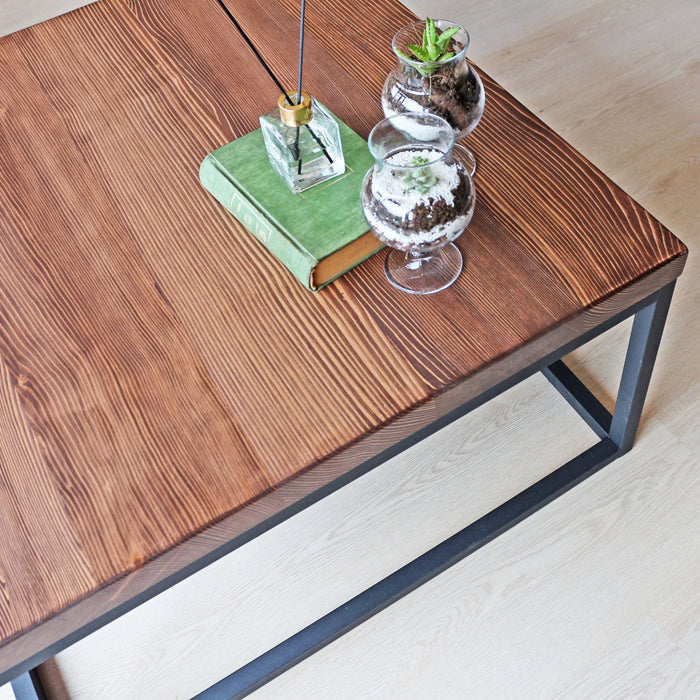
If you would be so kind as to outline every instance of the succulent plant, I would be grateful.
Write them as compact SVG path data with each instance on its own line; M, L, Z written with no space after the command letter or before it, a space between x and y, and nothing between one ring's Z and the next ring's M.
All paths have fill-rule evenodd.
M438 63L452 58L455 54L448 50L452 38L459 30L459 26L453 26L438 34L434 21L430 18L426 18L421 45L407 43L407 48L414 55L411 57L399 51L398 53L406 59L410 61L418 61L422 63Z
M427 193L438 181L430 167L417 167L420 166L427 166L429 159L422 156L416 156L411 160L410 165L418 168L408 172L404 178L404 182L408 189L417 191L422 194Z

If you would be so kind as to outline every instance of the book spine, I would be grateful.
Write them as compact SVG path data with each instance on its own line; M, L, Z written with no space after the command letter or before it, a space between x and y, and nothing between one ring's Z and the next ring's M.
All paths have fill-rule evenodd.
M316 291L311 283L314 269L318 262L301 249L286 235L284 231L255 206L228 176L210 153L201 164L199 174L201 184L261 243L290 270L293 275L309 290Z

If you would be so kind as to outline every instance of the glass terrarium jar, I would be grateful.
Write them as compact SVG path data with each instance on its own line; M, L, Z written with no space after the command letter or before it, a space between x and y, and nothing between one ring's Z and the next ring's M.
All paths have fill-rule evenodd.
M298 193L345 172L345 165L339 128L331 113L304 91L300 102L296 93L288 94L292 104L287 101L287 94L279 97L278 108L260 117L261 128L270 163L292 191Z
M437 37L448 30L452 36L447 46L450 57L433 62L420 60L412 52L411 46L422 47L426 21L414 23L399 30L393 38L392 48L398 59L398 64L389 74L382 90L382 108L386 117L408 112L428 112L443 117L453 128L458 141L468 135L478 124L483 114L485 103L485 91L480 77L465 57L469 43L469 34L464 28L446 20L433 20Z
M475 208L475 190L464 155L465 149L455 144L454 130L443 118L427 113L406 113L385 119L373 128L368 141L375 163L365 177L361 191L361 200L364 213L377 238L391 248L385 261L385 272L390 282L399 289L416 294L429 294L446 288L456 280L463 267L463 256L453 242L469 224Z

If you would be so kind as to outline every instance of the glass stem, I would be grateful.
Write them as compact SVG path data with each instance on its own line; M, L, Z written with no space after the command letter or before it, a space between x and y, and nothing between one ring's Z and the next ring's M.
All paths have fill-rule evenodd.
M407 269L418 270L425 263L431 260L435 256L429 252L422 252L416 249L411 249L406 252L405 260Z

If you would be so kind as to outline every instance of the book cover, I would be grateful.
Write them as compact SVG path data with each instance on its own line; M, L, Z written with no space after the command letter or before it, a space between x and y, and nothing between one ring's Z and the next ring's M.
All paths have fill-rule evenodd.
M260 129L245 135L207 155L200 167L200 180L203 186L310 290L317 291L375 253L383 247L371 231L363 215L360 203L360 189L365 173L374 163L365 140L338 119L346 167L344 174L297 194L292 192L270 165Z

